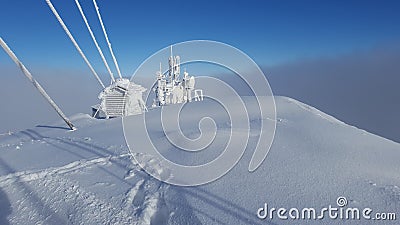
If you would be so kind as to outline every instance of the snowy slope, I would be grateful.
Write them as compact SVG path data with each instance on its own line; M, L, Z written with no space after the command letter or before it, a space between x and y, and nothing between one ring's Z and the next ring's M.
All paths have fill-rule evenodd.
M290 98L276 96L277 112L277 128L274 142L269 154L259 169L250 174L247 169L253 150L247 151L237 165L225 176L212 183L196 187L177 187L162 183L151 177L136 164L129 152L123 135L121 119L96 120L84 114L76 115L72 119L79 129L73 133L66 130L61 122L52 125L40 126L0 137L0 224L224 224L360 224L360 221L320 220L315 221L261 220L257 218L257 209L267 203L274 207L312 207L319 208L335 204L338 196L345 196L352 207L368 207L381 212L396 212L400 217L400 145L396 143L347 125L320 111ZM152 132L159 147L165 146L165 154L190 164L195 161L210 160L219 153L218 144L224 144L224 135L216 142L212 150L192 158L170 148L155 124ZM249 147L254 146L257 135L257 118L252 118ZM193 103L193 107L209 109L211 114L218 115L210 102ZM399 217L396 221L362 221L361 224L399 224ZM223 120L216 120L219 131L223 133L228 126ZM191 113L186 122L201 116ZM252 106L253 100L245 97L245 103ZM186 134L197 136L187 126ZM148 163L157 163L157 159L148 159ZM129 118L140 120L141 115ZM199 121L192 121L194 126Z

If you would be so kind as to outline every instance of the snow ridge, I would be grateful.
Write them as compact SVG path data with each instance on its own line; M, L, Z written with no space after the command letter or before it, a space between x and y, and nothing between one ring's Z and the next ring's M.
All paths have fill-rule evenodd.
M279 97L284 99L287 101L296 105L304 110L311 112L311 113L320 117L332 123L344 125L346 125L347 124L343 122L336 118L321 111L313 107L303 103L291 98L287 97Z

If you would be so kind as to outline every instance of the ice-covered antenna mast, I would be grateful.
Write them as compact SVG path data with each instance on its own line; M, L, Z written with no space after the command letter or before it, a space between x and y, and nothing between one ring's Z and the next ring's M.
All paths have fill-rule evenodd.
M172 82L174 74L174 60L172 46L171 44L170 49L169 65L169 78L171 79L171 83Z
M24 74L30 81L40 93L49 103L55 110L58 114L65 122L70 128L72 130L77 130L74 126L61 110L45 91L39 83L35 80L31 74L22 63L16 56L3 40L0 36L0 44L2 47L10 57L17 65L22 71Z
M53 13L56 17L62 27L74 45L86 63L95 77L103 88L105 88L105 86L88 60L81 49L69 30L56 10L50 0L46 0L47 3Z
M112 49L111 43L110 42L101 16L98 5L97 6L96 0L93 0L93 3L97 13L98 18L100 23L106 40L109 48L109 50L111 54L116 68L119 76L122 80L122 76L119 68L118 63Z
M172 64L173 64L174 60L173 53L172 44L170 47L170 57ZM172 65L171 69L170 70L170 71L172 77L174 73L173 69L174 71L174 66Z
M75 0L75 2L85 23L88 30L91 36L93 41L96 46L99 53L103 61L104 65L105 65L110 76L112 81L114 82L115 80L113 74L110 69L110 68L98 43L93 33L85 15L80 4L78 0Z

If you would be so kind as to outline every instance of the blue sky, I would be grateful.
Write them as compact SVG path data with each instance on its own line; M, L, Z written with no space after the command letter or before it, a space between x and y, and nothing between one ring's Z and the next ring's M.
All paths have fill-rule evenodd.
M131 1L125 0L115 1L97 0L116 55L125 76L130 76L140 63L156 51L173 43L196 39L209 39L224 42L239 48L255 60L259 65L272 66L298 60L338 55L371 48L389 43L396 43L400 36L400 3L396 1L193 1ZM29 68L37 69L46 67L88 71L86 66L58 23L44 0L36 1L17 1L7 0L2 2L0 17L0 34ZM52 0L53 3L88 57L100 73L105 73L105 69L73 0ZM105 53L106 47L91 0L80 0L81 4ZM0 65L13 64L4 53L0 53ZM107 55L110 64L112 59Z

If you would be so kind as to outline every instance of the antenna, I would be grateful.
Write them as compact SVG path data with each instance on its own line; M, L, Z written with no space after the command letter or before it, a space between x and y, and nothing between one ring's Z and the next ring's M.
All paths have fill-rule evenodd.
M61 110L45 91L39 83L35 80L31 74L22 63L16 56L3 40L0 36L0 44L2 47L10 57L17 65L22 71L24 74L30 81L40 93L49 103L55 110L58 114L66 123L70 128L72 130L76 130L75 126L74 126Z
M174 60L173 56L172 45L170 47L169 67L169 78L171 83L175 82L174 81Z
M85 23L88 30L94 42L101 57L110 75L112 82L116 81L115 80L113 74L110 69L108 64L100 47L92 31L84 13L80 4L78 0L75 0L77 6Z
M90 63L77 43L67 27L58 13L54 7L50 0L46 0L47 3L50 8L64 30L76 48L88 66L95 77L101 85L104 89L105 87L105 86L95 71Z
M111 54L115 65L119 76L122 79L121 73L116 59L114 54L112 48L110 41L109 41L107 33L101 17L101 15L99 11L99 7L97 5L96 0L93 0L94 5L98 16L99 20L100 23L106 40L108 44L109 50Z

